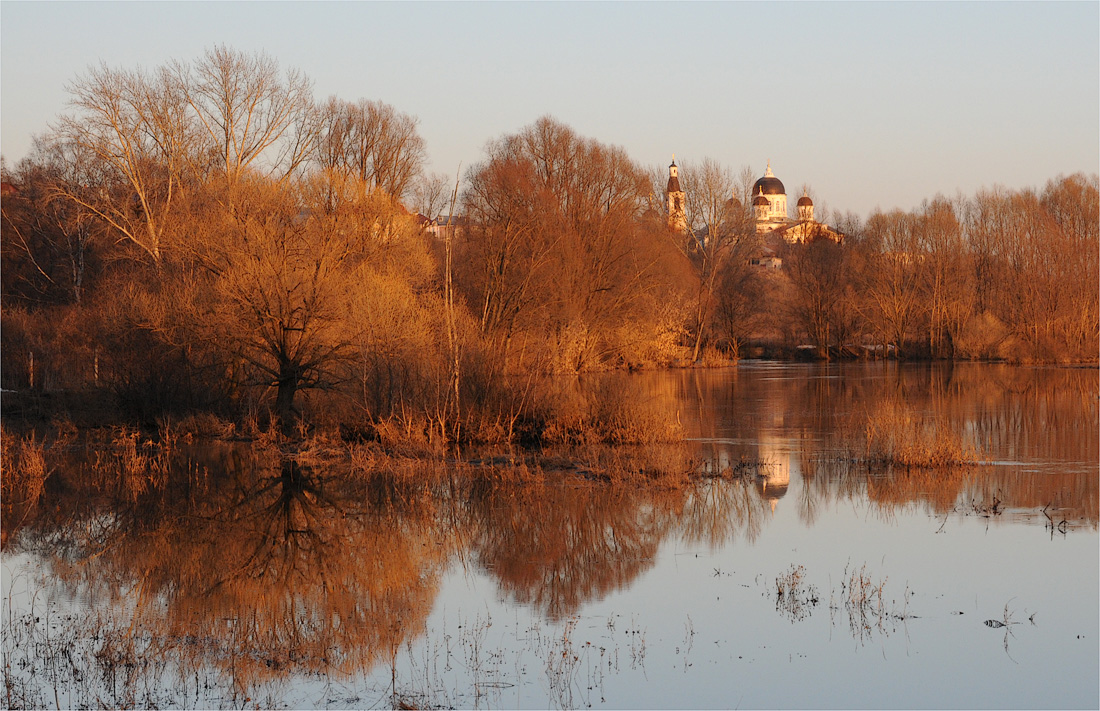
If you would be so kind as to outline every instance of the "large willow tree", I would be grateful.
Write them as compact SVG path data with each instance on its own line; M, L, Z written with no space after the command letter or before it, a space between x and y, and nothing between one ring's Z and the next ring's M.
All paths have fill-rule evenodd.
M647 174L628 158L623 149L579 136L570 127L545 116L528 127L489 143L486 160L468 171L464 203L470 224L460 265L468 301L480 316L483 330L508 353L518 335L546 358L543 364L555 370L582 371L622 358L623 343L617 332L629 321L651 318L656 273L664 260L677 258L665 248L654 229L659 220L644 218L649 190Z

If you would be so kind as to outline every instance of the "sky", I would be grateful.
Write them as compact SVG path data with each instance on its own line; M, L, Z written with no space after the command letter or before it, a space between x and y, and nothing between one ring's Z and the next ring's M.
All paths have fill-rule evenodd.
M738 171L745 165L761 176L768 162L792 196L808 185L820 207L867 216L872 210L912 209L936 195L972 194L982 187L1038 188L1059 175L1100 172L1100 2L651 2L572 3L558 2L129 2L1 2L0 9L0 150L10 166L29 154L32 140L68 109L66 85L92 66L153 68L173 60L193 60L217 44L265 53L311 77L316 98L378 99L416 117L429 154L427 170L453 176L483 159L485 143L550 115L587 137L623 147L641 165L664 169L675 153L678 162L714 159Z

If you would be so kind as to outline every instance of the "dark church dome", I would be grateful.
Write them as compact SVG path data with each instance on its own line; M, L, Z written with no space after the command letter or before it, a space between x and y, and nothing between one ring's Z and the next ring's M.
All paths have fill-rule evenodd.
M801 207L804 206L812 206L813 204L812 200L807 195L803 195L797 202L797 206Z
M754 206L765 205L770 205L770 201L762 194L757 194L752 203Z
M771 175L766 175L756 181L753 187L753 195L761 192L765 195L785 195L785 189L781 181L777 178Z

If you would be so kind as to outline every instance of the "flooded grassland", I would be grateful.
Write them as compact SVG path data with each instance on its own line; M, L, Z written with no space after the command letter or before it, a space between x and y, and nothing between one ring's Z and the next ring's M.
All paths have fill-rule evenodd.
M679 421L687 441L669 444L464 454L439 463L397 458L362 449L346 456L280 456L278 450L220 442L157 449L125 434L104 451L73 450L49 473L35 499L4 507L3 629L4 706L345 707L811 707L1094 708L1100 705L1098 623L1098 371L987 365L787 364L745 362L733 369L607 376Z

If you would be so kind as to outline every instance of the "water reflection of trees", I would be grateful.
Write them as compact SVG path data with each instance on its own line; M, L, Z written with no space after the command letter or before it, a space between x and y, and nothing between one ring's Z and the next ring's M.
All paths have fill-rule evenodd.
M794 364L751 364L744 370L693 371L661 375L658 383L680 403L684 425L699 457L719 468L740 458L789 459L789 467L803 483L796 502L801 519L811 524L824 502L866 498L883 511L918 505L935 514L947 513L964 501L1037 511L1047 506L1073 522L1096 528L1100 512L1096 463L1100 458L1100 373L1094 368L1026 367L994 364L934 363L884 363ZM897 403L913 414L955 434L991 459L1001 462L1040 461L1043 466L989 466L933 470L870 468L844 460L843 434L859 429L885 402Z
M803 458L803 486L800 495L800 517L811 524L819 508L842 501L865 500L885 513L915 507L935 516L957 513L976 513L995 518L1008 511L1028 512L1038 520L1043 509L1066 520L1072 526L1097 527L1097 512L1100 507L1100 484L1097 479L1078 472L1029 470L981 465L934 468L871 466L835 459L824 459L809 455Z
M240 688L281 678L289 671L334 673L362 671L388 659L422 629L436 597L441 573L455 555L471 554L507 595L557 620L631 583L652 567L662 541L672 537L716 547L739 537L756 541L776 504L792 504L806 523L837 502L867 501L884 517L913 506L942 516L966 501L997 510L1028 509L1096 528L1100 483L1094 473L1098 447L1096 371L1022 368L785 366L750 375L722 372L660 374L661 402L681 403L682 422L694 439L686 448L627 454L622 448L591 456L589 471L511 473L507 476L440 476L438 463L389 472L384 464L369 476L309 467L239 448L210 448L170 455L129 449L57 462L38 506L18 518L19 533L5 520L5 544L40 555L73 598L112 603L125 614L118 630L140 632L183 666L213 668ZM840 457L834 435L887 399L971 437L1000 456L1044 462L1042 467L874 468ZM656 479L653 471L682 471L691 456L715 479ZM741 461L770 460L772 467L738 470Z
M678 520L678 530L686 541L703 543L712 548L717 548L741 536L750 542L755 541L763 529L768 513L769 499L762 494L762 489L753 478L742 478L734 481L721 480L703 481L690 488Z
M519 478L444 476L399 467L366 475L306 466L239 448L214 448L166 455L154 483L137 488L112 485L100 456L59 474L50 503L14 537L16 549L35 552L66 596L101 611L86 632L107 639L144 640L138 647L127 643L125 660L171 660L179 674L201 670L242 698L257 688L295 674L346 674L365 672L394 658L400 646L420 633L434 604L441 573L455 555L471 554L497 581L502 591L555 620L573 614L583 605L630 584L653 565L661 541L672 535L717 546L740 533L752 539L760 532L767 506L754 480L714 480L685 485L648 486L585 481L574 475L535 475ZM656 460L641 458L643 472Z
M668 531L681 501L680 491L645 491L623 486L536 484L531 486L502 487L489 484L472 486L469 500L475 531L471 546L480 564L498 580L499 587L519 602L532 605L554 620L572 615L584 603L626 586L653 564L658 545Z
M470 547L479 565L496 578L500 589L519 603L531 605L553 620L574 615L582 605L629 586L639 576L653 566L660 542L672 536L717 547L741 535L754 541L762 529L768 501L762 494L758 479L751 475L732 478L694 480L682 485L665 487L623 483L611 484L538 478L523 483L501 484L486 480L471 481L466 500L472 535ZM652 452L641 460L650 463Z
M167 506L163 491L99 516L107 525L88 526L89 518L69 516L62 526L41 526L41 534L70 542L66 556L52 558L53 572L73 594L129 611L125 625L152 640L183 667L203 666L220 670L240 690L279 677L291 668L298 672L350 673L370 668L423 628L437 591L439 574L449 554L451 537L440 529L432 497L405 497L404 505L370 506L373 482L341 483L288 460L276 465L219 469L216 476L206 476L206 496L177 498L178 506ZM43 540L28 530L25 536L32 545Z

